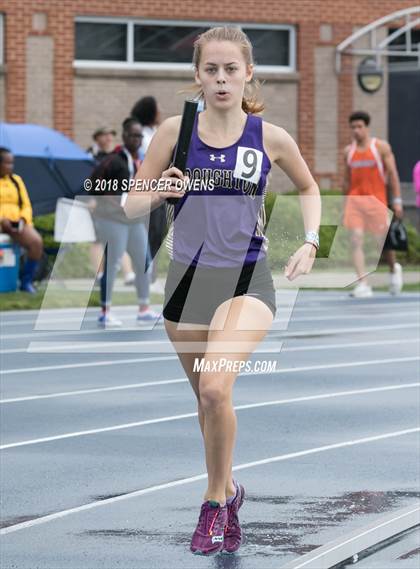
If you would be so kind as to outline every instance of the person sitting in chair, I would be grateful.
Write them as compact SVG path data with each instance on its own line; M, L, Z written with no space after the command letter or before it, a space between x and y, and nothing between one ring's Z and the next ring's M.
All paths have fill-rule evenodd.
M32 294L36 292L33 282L37 267L43 253L43 242L40 235L33 226L32 217L32 206L24 183L21 177L13 173L14 159L12 152L8 148L0 147L0 231L9 235L13 241L18 244L27 251L27 257L21 278L21 290Z

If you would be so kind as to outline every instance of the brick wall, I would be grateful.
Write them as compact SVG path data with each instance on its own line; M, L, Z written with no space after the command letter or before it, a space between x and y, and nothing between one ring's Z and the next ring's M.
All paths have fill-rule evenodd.
M334 70L334 57L335 51L333 46L318 46L315 51L315 105L314 103L315 115L314 119L315 125L315 171L337 173L338 132L337 126L338 100L338 78Z
M137 100L146 95L154 95L158 97L164 118L180 112L185 95L178 94L178 91L192 83L186 80L168 79L147 79L134 74L121 72L111 75L91 73L86 70L76 75L74 82L74 136L76 141L84 147L92 143L91 135L96 128L101 125L109 125L116 129L120 136L120 124L130 113L131 108Z
M344 164L343 149L349 142L349 132L348 117L354 109L353 102L353 74L354 70L353 59L351 56L344 56L342 59L342 71L338 85L338 145L339 149L338 156L338 175L331 178L332 185L336 187L341 187L343 182L344 172ZM338 44L351 34L354 27L350 24L335 25L336 40Z
M54 51L52 38L48 36L28 36L27 41L26 64L27 68L26 73L26 111L25 118L26 122L45 125L45 126L54 127L53 106L53 61Z
M280 125L288 131L294 138L298 138L298 98L299 82L295 79L291 79L280 82L276 81L267 81L262 88L262 97L266 106L264 114L264 119L275 124ZM278 191L286 191L292 189L291 182L283 172L278 168L272 168L268 189Z
M0 121L4 121L5 119L5 78L3 73L0 69Z

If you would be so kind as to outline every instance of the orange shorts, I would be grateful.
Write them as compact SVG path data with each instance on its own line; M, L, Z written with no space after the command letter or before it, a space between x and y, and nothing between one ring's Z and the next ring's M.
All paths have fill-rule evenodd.
M376 235L382 235L387 233L390 222L389 211L386 205L373 195L347 195L344 208L343 225L349 230L358 229L369 232Z

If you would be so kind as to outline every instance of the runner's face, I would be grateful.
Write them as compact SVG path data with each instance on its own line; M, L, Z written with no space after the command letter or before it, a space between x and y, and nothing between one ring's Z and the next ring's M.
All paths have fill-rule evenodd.
M227 41L211 41L204 45L198 70L196 72L195 77L197 84L201 86L206 101L206 105L212 107L220 109L226 109L241 105L244 91L245 83L252 79L252 65L247 65L239 45L235 43Z
M365 142L369 135L369 131L368 127L363 120L356 120L349 123L352 131L352 135L354 140L359 143Z
M11 175L13 173L14 163L13 155L10 153L4 153L0 158L0 177L7 175Z

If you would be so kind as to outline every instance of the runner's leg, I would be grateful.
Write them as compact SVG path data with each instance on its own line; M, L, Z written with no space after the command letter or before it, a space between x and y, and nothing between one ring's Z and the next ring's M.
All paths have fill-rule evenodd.
M164 319L165 328L169 338L176 348L176 342L189 343L193 350L195 344L205 345L207 343L208 331L208 326L190 324L186 325L191 328L196 327L193 331L185 329L181 330L177 329L178 323ZM178 356L189 380L197 399L198 409L198 417L201 431L204 439L204 414L200 404L199 385L200 371L194 371L194 363L196 359L201 359L205 352L199 350L196 352L178 352Z
M241 296L224 302L217 309L210 324L207 348L204 358L204 366L208 361L211 369L214 361L217 367L223 361L231 362L233 369L219 367L215 370L201 372L199 383L200 399L204 415L204 435L208 476L208 487L204 500L215 500L222 504L226 502L226 488L232 479L231 465L237 425L236 417L232 403L232 389L239 372L233 371L235 362L246 361L271 327L273 315L267 305L257 298ZM251 330L238 329L239 319L248 323ZM224 348L231 343L235 343L232 354ZM224 325L223 329L218 329L223 321ZM224 321L227 312L229 317Z
M204 441L204 425L205 417L200 403L199 388L200 371L194 371L194 362L203 358L205 352L196 352L194 353L178 353L179 358L188 378L196 396L198 405L198 417L201 431ZM193 344L197 342L202 343L207 343L208 330L196 330L192 331L182 330L177 330L177 323L165 319L165 328L170 339L174 342L191 342ZM227 472L231 472L226 484L226 498L235 494L236 489L232 481L232 458ZM192 324L188 326L194 326Z

